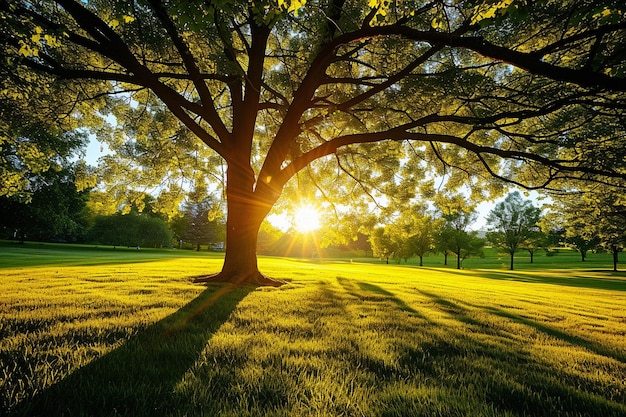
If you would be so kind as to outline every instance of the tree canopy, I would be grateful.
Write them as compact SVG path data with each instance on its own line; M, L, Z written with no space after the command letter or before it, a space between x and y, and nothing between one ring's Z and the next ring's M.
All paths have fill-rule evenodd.
M116 154L110 160L109 176L146 182L152 180L173 197L181 183L162 181L168 174L183 180L198 171L211 175L210 157L219 156L224 161L228 210L225 264L219 279L265 282L256 265L256 238L261 222L294 176L305 171L322 186L331 166L366 192L402 191L407 199L434 175L445 178L450 186L470 181L476 194L487 193L497 179L530 188L562 188L579 179L605 182L614 177L623 187L626 144L626 81L626 5L616 0L584 1L484 1L480 0L438 1L305 1L270 0L250 2L226 0L199 3L176 0L1 0L0 5L2 101L31 106L39 104L58 118L69 117L95 128ZM132 169L122 163L126 157L137 159L143 168ZM331 194L350 195L351 187L334 188ZM177 204L174 197L162 200L164 206ZM53 91L64 91L51 102L47 102ZM107 127L107 114L117 122Z

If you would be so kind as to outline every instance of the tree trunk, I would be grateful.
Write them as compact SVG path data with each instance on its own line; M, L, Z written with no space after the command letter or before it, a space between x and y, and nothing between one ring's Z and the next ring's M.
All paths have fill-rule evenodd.
M461 268L461 252L460 249L457 253L456 251L457 260L457 264L456 268L460 270Z
M612 252L613 256L613 271L617 271L618 259L619 248L613 248Z
M447 266L448 264L448 253L446 252L444 252L444 266Z
M266 277L259 271L257 263L257 241L259 229L262 222L271 209L279 194L271 201L262 198L253 192L254 176L252 169L242 168L242 164L230 164L227 173L226 195L227 203L226 242L224 264L220 273L213 275L196 277L195 282L215 281L249 285L281 286L283 282Z
M532 251L529 251L530 257L530 263L533 264L534 262L534 250L530 250Z
M514 270L514 252L511 252L510 255L510 270Z
M584 250L580 250L581 257L581 261L584 262L585 262L586 256L586 251Z
M419 261L419 266L423 266L423 256L419 256L420 262Z

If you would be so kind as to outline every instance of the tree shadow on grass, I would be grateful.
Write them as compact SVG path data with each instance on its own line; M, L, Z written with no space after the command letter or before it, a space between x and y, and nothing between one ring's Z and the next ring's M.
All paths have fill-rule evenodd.
M210 338L228 318L239 302L255 288L234 285L212 284L196 298L175 313L150 326L118 348L77 370L58 383L45 390L33 399L24 402L13 412L13 416L126 416L161 415L172 414L178 407L174 389L186 372L194 363Z
M488 312L509 319L513 321L533 328L548 335L561 340L567 343L575 345L588 350L596 354L614 359L622 363L626 363L626 354L603 346L575 335L573 335L558 329L510 312L496 307L489 306L482 308Z
M547 284L579 288L583 288L616 291L626 291L626 281L623 274L607 270L589 270L590 276L585 276L584 270L574 272L570 270L563 270L563 276L551 276L542 274L542 271L517 273L517 271L498 271L484 270L459 271L450 269L444 272L465 276L476 276L489 279L505 281L512 281L541 284ZM600 272L605 273L608 275L600 278L592 275Z
M603 381L555 365L541 357L532 355L523 339L510 339L509 331L494 329L483 314L473 318L473 313L482 311L509 319L515 322L524 324L568 343L583 347L598 355L611 357L619 361L623 361L623 355L578 337L497 308L475 305L429 292L418 292L433 301L436 308L462 323L471 324L471 328L451 326L441 322L424 327L414 346L407 345L400 349L399 367L410 371L399 375L422 375L421 381L431 381L431 392L446 391L445 403L434 408L445 406L453 409L444 415L510 415L557 416L565 415L578 416L592 415L613 416L623 416L625 410L619 382L615 383L617 391L610 391ZM359 284L362 290L394 297L392 292L371 284L363 285ZM400 396L394 399L393 405L397 406L406 400ZM418 415L441 415L434 410ZM458 404L470 404L464 409Z

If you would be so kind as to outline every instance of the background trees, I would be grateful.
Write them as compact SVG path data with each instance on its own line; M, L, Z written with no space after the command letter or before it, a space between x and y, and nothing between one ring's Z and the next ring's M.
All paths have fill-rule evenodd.
M133 247L151 247L155 248L162 247L171 247L173 243L173 236L165 221L157 217L134 213L124 214L118 213L110 216L100 216L95 218L94 223L90 230L88 238L90 242L106 245Z
M490 226L491 231L487 233L487 239L496 247L506 250L510 256L510 269L514 270L514 256L516 251L525 245L528 247L535 246L533 240L537 237L540 232L538 224L542 210L533 206L532 201L523 199L517 190L507 195L504 201L497 204L487 217L487 221Z
M576 246L584 260L586 251L598 245L613 254L613 269L617 270L619 252L623 250L626 245L626 204L624 192L614 188L595 184L586 189L564 195L557 196L551 208L560 219L565 228L567 240Z
M29 240L67 242L76 242L83 241L88 227L86 205L89 195L88 190L78 191L75 182L74 169L69 167L58 170L52 169L38 172L28 179L28 185L16 185L21 191L0 197L0 227L3 232L2 238L12 238L20 241Z
M179 214L172 219L171 224L177 240L192 243L198 252L201 245L214 245L219 246L219 249L224 249L225 227L223 219L223 212L218 202L204 191L195 190L183 204L182 208Z
M442 212L442 226L436 234L437 248L444 253L445 260L444 264L447 260L447 254L452 253L456 255L457 262L456 265L457 269L461 269L462 261L470 256L482 256L483 239L478 238L476 231L470 231L470 225L475 222L477 215L473 208L465 198L458 195L451 198L439 200L438 204Z
M624 178L624 84L626 31L622 19L626 6L614 2L482 2L467 0L453 2L311 1L304 7L301 1L226 1L198 3L179 1L39 1L0 2L2 98L9 102L27 103L34 108L62 86L64 94L50 113L92 126L116 154L109 157L107 175L127 182L154 180L165 191L164 206L175 206L179 184L163 180L165 174L184 178L191 166L210 172L203 162L214 156L224 160L228 209L226 258L220 279L272 283L261 276L255 263L258 228L289 183L299 172L328 173L329 163L343 175L342 186L356 179L359 187L373 195L398 189L406 202L429 170L445 178L451 188L471 179L476 195L489 194L492 177L525 186L561 188L576 180ZM336 187L338 193L349 193L354 187ZM131 157L141 168L124 164ZM104 115L116 118L108 127Z

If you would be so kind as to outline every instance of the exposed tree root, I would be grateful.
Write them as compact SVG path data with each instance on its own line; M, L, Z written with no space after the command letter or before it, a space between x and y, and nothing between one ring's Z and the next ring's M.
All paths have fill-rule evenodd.
M235 275L221 272L220 273L207 275L202 275L193 277L193 283L209 283L213 282L224 283L229 283L237 285L249 285L258 287L263 286L279 287L285 284L285 282L267 277L260 273L239 274Z

